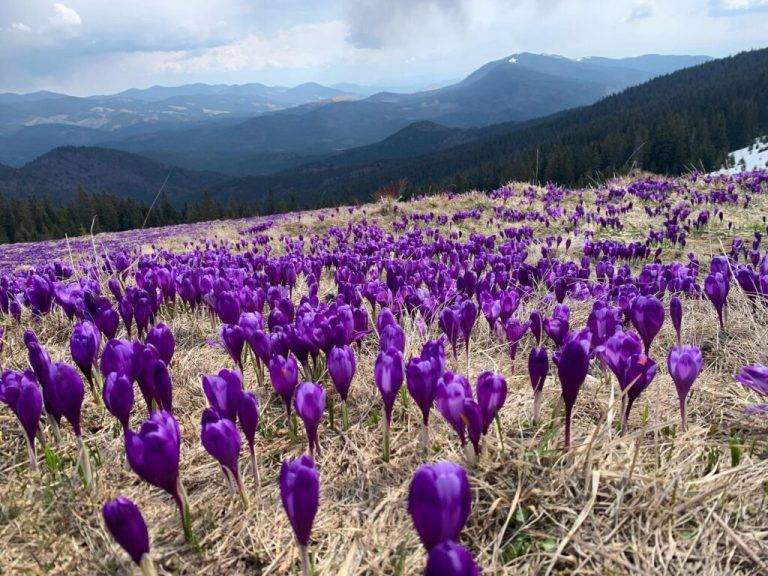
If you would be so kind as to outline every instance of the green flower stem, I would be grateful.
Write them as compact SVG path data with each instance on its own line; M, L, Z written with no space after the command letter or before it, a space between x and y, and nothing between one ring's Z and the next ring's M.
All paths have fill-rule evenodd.
M258 491L261 487L261 483L259 471L258 469L256 456L254 448L249 448L250 456L251 467L257 489Z
M390 424L385 417L384 421L384 428L383 451L383 458L384 462L389 462L390 458Z
M311 570L308 548L309 547L305 546L299 545L299 550L301 562L302 576L310 576Z
M27 443L29 459L30 467L31 472L39 472L39 467L36 454L34 447L34 438L31 439L25 435Z
M335 431L334 422L335 421L334 414L335 416L334 407L334 403L332 395L328 393L327 400L330 428Z
M185 540L196 549L198 548L198 543L192 528L191 512L189 507L187 494L182 482L179 478L177 486L177 493L175 496L176 502L182 517L182 523Z
M343 427L346 431L349 427L349 420L348 407L346 402L342 402L342 413Z

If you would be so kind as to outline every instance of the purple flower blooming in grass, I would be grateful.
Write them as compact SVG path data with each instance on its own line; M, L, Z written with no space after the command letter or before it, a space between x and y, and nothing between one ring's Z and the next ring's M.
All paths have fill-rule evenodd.
M735 375L735 379L744 386L754 391L768 400L768 366L757 364L743 366L740 371ZM747 407L744 411L745 415L750 415L758 413L768 413L768 403L764 404L759 404Z
M470 441L472 448L472 452L466 447L466 455L470 464L474 464L475 461L480 452L480 442L483 432L483 416L481 408L475 400L470 397L465 397L460 417L466 429L466 434Z
M490 424L503 406L506 400L507 392L507 384L502 375L488 371L479 374L476 386L477 400L482 416L482 433L487 435Z
M22 372L5 371L0 378L0 402L5 403L17 417L25 433L31 470L35 471L39 470L34 443L42 413L43 399L34 374L30 369Z
M408 363L406 369L406 374L407 386L409 393L416 403L422 413L423 425L428 426L430 410L434 400L437 381L437 376L434 372L432 362L419 358L411 358Z
M188 506L184 489L179 477L179 470L181 451L181 433L177 422L171 414L165 411L153 412L141 426L137 434L128 428L125 435L125 449L128 462L132 470L141 478L148 483L163 490L172 496L180 512L186 539L191 542L194 538L192 532Z
M354 351L347 345L340 346L335 346L330 350L327 360L327 365L328 371L334 386L344 402L346 403L351 383L356 371L356 361Z
M316 450L319 454L319 445L317 441L317 432L326 404L326 393L322 386L312 382L304 382L297 387L294 402L295 408L297 413L304 423L306 430L310 455L314 457Z
M121 424L124 431L129 427L129 421L134 402L134 393L133 384L126 375L115 372L111 372L106 378L102 392L102 397L106 408Z
M466 548L452 541L446 541L436 545L429 551L424 576L481 576L480 571L471 554Z
M95 364L101 338L99 330L90 322L84 321L76 324L70 338L70 351L74 362L83 373L90 386L91 392L98 399L97 393L94 387L93 374L93 365Z
M119 339L113 339L108 341L104 348L101 359L100 366L100 371L104 377L113 372L127 376L133 382L136 378L136 370L134 366L134 347L133 343L127 340Z
M449 424L456 432L459 437L462 446L464 446L466 441L465 430L465 422L462 418L465 399L473 399L471 387L468 381L464 376L449 371L444 373L438 381L436 389L436 405L438 410Z
M202 385L203 391L211 407L215 409L221 416L233 422L236 422L238 407L243 391L243 385L242 374L236 370L221 369L217 375L204 375L202 378Z
M445 461L432 464L422 464L415 472L410 483L408 499L408 510L417 533L427 551L442 543L450 541L457 541L471 511L471 495L469 481L466 471L459 465Z
M257 465L255 451L255 437L259 424L259 404L258 399L254 393L250 391L243 391L239 402L237 415L241 430L245 436L248 444L252 470L257 486L260 486L260 480Z
M557 304L554 309L552 317L548 318L543 321L543 327L545 332L552 340L556 347L560 347L569 331L570 310L568 306L563 304Z
M530 315L529 323L531 331L534 337L536 347L541 345L543 328L543 319L541 314L539 310L534 310Z
M273 356L269 363L269 372L272 385L275 391L282 399L286 408L287 415L290 417L291 413L291 405L295 389L297 387L299 378L299 371L298 364L294 355L290 353L287 358L280 355Z
M529 354L528 361L528 370L534 395L532 415L532 422L537 423L540 417L542 393L544 384L549 371L549 360L546 348L542 346L532 348Z
M107 528L115 541L128 553L134 563L142 567L142 573L148 575L155 573L149 554L150 550L150 545L148 529L140 510L132 501L127 498L120 496L104 504L102 508L102 515Z
M457 355L457 349L458 339L461 332L461 322L459 313L451 307L445 307L440 314L439 319L439 325L440 327L447 337L452 347L455 359Z
M386 324L379 333L380 341L380 350L387 350L390 348L394 348L402 352L405 350L406 339L404 330L397 324Z
M240 435L233 421L223 417L213 408L206 408L203 412L201 420L201 442L206 451L220 464L229 483L231 488L237 489L245 505L248 505L247 495L241 481L239 470L239 456L241 445Z
M604 344L619 329L621 324L620 317L620 309L610 306L599 300L596 300L591 311L587 321L587 325L592 335L592 341L591 346L593 349Z
M686 401L692 386L701 371L703 365L703 361L700 349L696 346L685 345L681 346L676 346L671 348L667 360L667 366L676 388L679 401L681 417L681 426L684 431L686 428Z
M175 351L175 338L170 328L165 323L158 323L150 329L147 335L146 343L153 345L158 352L160 358L166 365L170 365L172 359Z
M52 368L50 385L52 402L56 405L58 411L71 425L75 434L78 439L81 435L80 421L82 404L84 397L84 385L79 373L70 365L63 363L55 363Z
M404 380L405 371L404 360L401 352L393 347L388 350L379 352L376 359L374 369L374 381L381 395L384 406L384 460L388 462L390 449L389 442L389 433L394 403Z
M632 303L630 311L630 319L637 332L640 336L644 344L644 352L648 355L651 344L663 325L665 313L663 305L657 297L652 296L637 296Z
M477 307L472 300L465 300L461 305L459 309L459 321L460 329L464 339L466 352L468 355L471 334L477 317L478 312Z
M579 392L587 376L589 365L589 345L591 341L591 335L586 331L587 338L574 337L567 339L564 345L554 356L554 361L557 366L563 399L565 404L565 450L569 449L571 442L571 427L572 411Z
M313 524L319 505L320 478L312 456L304 455L294 460L282 462L279 480L280 492L282 504L293 530L299 548L302 564L302 570L305 575L309 575L309 563L308 548Z

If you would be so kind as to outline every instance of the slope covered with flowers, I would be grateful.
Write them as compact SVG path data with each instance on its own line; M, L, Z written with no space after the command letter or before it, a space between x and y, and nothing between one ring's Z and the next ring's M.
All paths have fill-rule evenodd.
M640 176L579 190L515 184L489 191L262 218L191 225L46 243L0 246L0 402L0 565L10 573L131 573L133 561L147 573L301 573L333 574L612 573L757 573L768 565L766 544L768 343L768 260L765 247L768 171L730 175Z

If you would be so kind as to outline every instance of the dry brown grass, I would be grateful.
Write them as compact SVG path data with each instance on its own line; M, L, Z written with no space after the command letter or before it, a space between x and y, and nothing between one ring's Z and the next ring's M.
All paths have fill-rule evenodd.
M737 287L732 290L728 331L718 335L715 312L707 301L686 302L683 340L702 346L706 365L689 402L689 430L680 433L675 390L663 364L674 337L668 321L652 348L660 369L655 381L636 404L627 434L618 433L617 399L607 384L591 376L576 402L573 450L561 451L562 421L558 384L551 374L546 383L543 419L538 427L529 422L531 395L525 363L528 350L523 346L512 366L504 343L492 336L481 317L472 338L470 360L449 358L449 367L475 378L487 368L504 373L511 389L501 415L503 439L492 428L477 466L469 469L473 493L472 515L462 538L486 574L754 574L768 571L768 448L766 419L742 417L741 409L753 399L731 377L743 363L768 361L768 313L753 311ZM0 411L0 574L130 574L134 568L105 532L100 515L101 504L120 493L138 503L150 527L153 555L162 574L289 574L298 572L298 557L276 488L280 462L304 451L304 439L291 440L286 432L283 408L267 388L258 389L252 365L246 368L246 386L257 390L263 405L262 427L256 443L263 488L258 493L243 454L242 469L252 502L247 510L225 485L220 469L199 443L199 419L205 404L199 376L232 365L224 351L204 343L214 332L206 317L164 314L177 336L177 352L172 366L176 413L183 430L182 477L189 495L200 552L185 544L174 505L168 497L139 480L126 466L120 434L111 417L86 396L83 421L87 444L97 460L94 486L85 491L75 471L76 445L69 432L55 449L61 464L30 474L20 428L7 410ZM425 459L416 445L420 421L415 405L398 402L394 415L391 463L381 462L380 401L372 379L375 342L367 341L358 357L358 373L352 385L349 430L331 430L324 419L320 432L321 501L311 548L317 575L418 574L426 559L406 511L407 488L413 471ZM707 232L692 237L688 247L702 256L720 251L733 234L749 235L768 205L764 196L747 213L736 206L725 209L735 230L715 222ZM456 211L493 202L476 193L457 198L433 197L392 209L390 200L354 212L386 227L403 212ZM305 234L348 221L349 213L331 210L322 224L308 215L288 218L271 231L270 236ZM68 323L56 314L35 327L54 360L67 360ZM454 434L434 411L429 459L464 460ZM27 364L20 328L9 328L2 366L18 368ZM637 201L629 229L603 236L642 239L649 224ZM460 223L461 230L490 232L486 218ZM584 324L588 303L573 303L573 326ZM407 325L408 354L419 351L422 339ZM219 224L219 237L237 238L236 229ZM185 239L172 239L165 245L179 249ZM677 250L665 250L664 261L677 257ZM738 463L730 456L737 445L742 453ZM142 420L138 402L133 427Z

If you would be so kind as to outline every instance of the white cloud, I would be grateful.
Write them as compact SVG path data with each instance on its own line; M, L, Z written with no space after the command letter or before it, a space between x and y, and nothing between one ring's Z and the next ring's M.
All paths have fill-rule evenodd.
M11 26L12 30L21 32L28 33L32 31L31 27L21 22L14 22Z
M768 12L768 0L709 0L709 16L722 17L734 16L764 12Z
M321 23L301 25L281 30L271 35L261 35L251 34L237 41L203 50L190 52L182 51L165 55L155 54L156 70L173 72L215 70L236 71L259 70L270 68L312 68L326 65L343 57L346 50L345 39L347 28L340 20Z
M53 5L54 13L49 19L49 24L54 27L76 27L82 25L82 20L78 12L71 8L61 3L56 3Z

